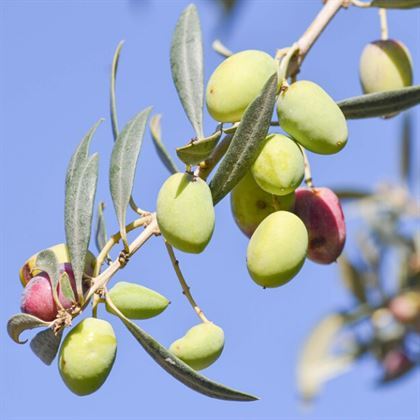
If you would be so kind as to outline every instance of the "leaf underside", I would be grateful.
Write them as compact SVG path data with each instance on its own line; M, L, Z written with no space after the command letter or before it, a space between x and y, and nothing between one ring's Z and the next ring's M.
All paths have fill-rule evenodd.
M375 117L379 117L397 113L414 106L420 104L420 85L385 92L368 94L350 98L349 98L336 103L341 109L347 119L357 119Z
M51 365L56 356L61 342L63 330L62 330L56 335L51 328L49 328L39 332L31 341L30 344L31 349L40 360L47 365Z
M7 329L8 333L12 340L19 344L24 344L28 340L20 341L20 337L21 333L29 329L33 329L39 327L45 326L49 326L50 323L42 320L34 316L24 313L20 313L15 315L10 318L7 324Z
M173 35L170 56L171 68L173 80L183 107L193 127L198 138L203 138L203 117L204 87L203 56L202 37L199 17L195 5L191 4L183 11L178 21Z
M269 129L275 101L275 97L277 89L277 75L274 73L266 83L260 95L247 107L240 124L233 137L225 156L210 183L214 204L216 204L231 191L244 175L256 158L261 142L266 136Z

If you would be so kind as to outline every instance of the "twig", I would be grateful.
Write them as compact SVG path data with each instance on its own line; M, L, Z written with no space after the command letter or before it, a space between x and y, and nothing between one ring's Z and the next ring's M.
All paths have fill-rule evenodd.
M226 58L231 57L229 56L233 55L233 52L226 47L220 40L216 39L217 40L213 41L212 46L213 50L222 56Z
M309 160L306 153L304 148L298 144L299 147L303 155L304 161L304 180L306 184L309 188L314 188L310 165Z
M351 0L351 4L354 6L363 8L367 8L371 7L371 2L366 2L359 0Z
M184 294L193 308L196 313L199 317L204 323L208 323L210 321L206 317L201 309L197 304L190 292L190 288L186 282L184 277L180 269L178 260L176 258L173 248L170 244L165 241L165 245L171 260L171 262L175 271L182 288Z
M343 0L328 0L311 24L297 42L299 48L299 52L291 62L288 71L288 76L293 76L297 74L306 55L331 20L335 15L345 4Z
M388 26L386 9L380 8L379 11L380 20L381 34L381 40L387 40L388 38Z

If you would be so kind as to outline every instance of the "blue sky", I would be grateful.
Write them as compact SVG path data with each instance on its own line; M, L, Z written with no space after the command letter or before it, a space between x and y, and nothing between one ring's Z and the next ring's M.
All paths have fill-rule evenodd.
M250 403L231 403L209 399L188 390L157 366L115 319L101 309L99 314L113 323L119 342L117 360L105 385L92 396L81 398L71 394L62 382L55 362L47 368L33 355L28 345L18 346L7 337L4 326L11 315L19 311L21 288L17 273L24 260L37 251L64 240L63 211L65 170L72 152L90 126L101 117L107 118L92 142L92 150L100 152L100 177L97 198L105 201L109 233L117 230L107 179L112 140L108 109L108 82L110 65L115 47L122 38L126 41L120 60L118 90L120 126L144 107L153 104L155 113L163 113L163 138L171 151L194 135L178 100L170 75L169 52L171 35L177 18L188 2L183 0L99 1L44 1L0 0L0 37L2 57L0 72L1 175L2 214L0 274L1 278L1 418L6 420L41 419L242 419L361 419L419 419L420 378L418 370L395 385L380 389L374 387L378 372L373 361L364 359L347 374L328 383L310 411L301 409L295 385L295 369L299 350L315 322L331 311L352 304L339 280L337 266L320 266L308 261L298 276L285 287L263 291L252 282L247 273L245 259L247 240L234 225L227 199L216 207L216 232L205 253L196 255L177 253L194 295L210 319L224 328L227 342L221 359L204 373L226 384L261 396L261 401ZM197 0L204 35L206 80L221 59L211 49L211 41L218 35L232 50L261 49L270 53L295 41L312 20L322 3L317 0L244 0L229 28L221 20L221 9L211 0ZM382 180L398 181L398 139L401 117L386 121L379 119L349 121L350 139L345 149L335 156L310 156L315 181L318 186L356 186L370 188ZM307 56L300 77L321 84L336 100L360 94L357 67L363 45L379 37L378 11L353 8L340 12ZM150 242L114 280L134 281L158 290L173 302L160 317L142 322L143 327L167 346L198 321L181 293L160 238ZM154 209L158 189L168 174L159 161L147 133L139 162L134 195L144 208ZM390 36L404 41L412 53L415 69L419 68L420 15L419 11L393 11L389 13ZM209 134L216 124L206 115L205 130ZM419 122L415 122L416 154L419 150ZM414 120L420 121L418 108L413 112ZM353 231L348 232L351 248ZM420 74L415 70L416 83Z

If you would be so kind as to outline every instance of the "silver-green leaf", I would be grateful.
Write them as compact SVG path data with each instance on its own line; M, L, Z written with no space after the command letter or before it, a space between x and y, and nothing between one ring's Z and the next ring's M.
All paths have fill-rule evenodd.
M378 93L373 93L350 98L340 101L337 104L341 109L347 119L356 119L385 116L390 114L397 113L414 106L420 104L420 85Z
M93 135L99 123L98 123L89 132L78 147L72 157L67 171L66 182L65 207L65 221L66 241L69 251L72 266L75 277L76 287L79 300L83 299L83 291L82 284L83 274L87 252L90 240L94 201L96 190L98 174L98 154L88 157L88 148Z
M30 344L31 349L40 360L47 365L50 365L56 357L60 344L62 337L62 329L56 335L51 328L49 328L39 332L31 341Z
M70 279L68 274L64 270L61 274L59 282L60 284L60 290L65 298L71 302L75 302L76 301L73 289L71 285Z
M111 67L110 92L110 107L111 121L114 140L116 140L118 136L119 131L118 126L117 109L116 104L116 79L118 67L119 59L122 48L124 44L124 41L120 41L115 51Z
M98 252L101 252L105 245L107 241L107 236L104 213L105 206L104 202L100 202L98 206L97 215L97 221L95 235L95 242Z
M338 263L340 271L342 281L345 286L360 303L367 303L367 296L365 284L365 278L362 272L361 273L343 253L338 259Z
M178 358L171 353L163 346L137 325L125 317L115 306L108 297L107 304L110 306L134 337L144 349L163 369L185 385L200 393L216 399L236 401L251 401L258 400L257 397L232 389L213 381L198 373Z
M220 129L214 133L210 136L202 139L195 139L186 145L178 148L176 150L177 155L181 161L188 165L196 165L204 160L209 157L219 140L222 134L222 130Z
M60 276L59 271L59 267L57 259L54 252L48 249L40 252L37 256L35 265L38 269L47 273L49 277L51 283L52 293L55 301L58 302L57 287L59 280Z
M172 75L178 94L184 109L193 127L198 138L204 137L203 132L203 114L204 92L203 59L203 54L202 37L200 23L196 7L191 3L182 13L177 23L172 39L171 51L170 56Z
M151 107L149 107L139 113L131 120L126 125L117 138L114 145L111 157L110 170L110 190L115 210L120 228L121 236L125 244L127 243L126 228L126 214L133 188L136 168L140 150L144 135L147 119L151 111Z
M179 170L176 164L173 160L170 154L166 148L163 142L161 132L161 125L160 123L161 119L161 115L159 114L153 116L150 121L150 130L154 146L160 159L164 165L171 174L178 173Z
M413 8L420 7L420 0L373 0L369 3L371 7L376 7L390 9L408 9Z
M401 177L404 182L408 183L412 171L410 159L411 160L413 145L413 138L412 121L410 113L408 113L404 116L402 128L401 143L400 169Z
M20 337L21 333L29 329L33 329L39 327L46 326L50 326L50 323L42 320L32 315L27 314L23 313L20 313L15 315L10 318L7 324L7 329L8 333L12 340L19 344L24 344L28 340L20 341Z
M274 73L266 83L260 95L247 107L240 124L234 135L224 158L210 183L214 204L217 204L225 195L229 193L240 180L254 161L257 155L261 142L266 136L269 129L274 106L277 87L277 75Z

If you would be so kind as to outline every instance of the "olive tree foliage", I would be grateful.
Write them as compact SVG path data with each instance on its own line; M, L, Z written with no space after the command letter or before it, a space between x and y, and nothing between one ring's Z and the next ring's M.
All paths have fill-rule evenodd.
M54 248L42 250L22 267L21 278L24 286L41 273L50 280L51 301L57 313L53 320L42 319L28 309L11 317L7 326L10 337L21 345L20 335L28 329L44 328L31 339L31 348L44 363L50 364L60 351L60 372L71 390L79 394L94 392L105 380L115 357L115 339L109 326L101 326L97 340L99 352L106 337L113 337L104 377L87 378L84 385L76 384L69 370L80 368L71 353L71 346L67 339L61 344L63 333L84 310L92 310L93 319L97 317L97 305L105 303L108 311L118 318L150 357L176 379L193 390L213 398L235 401L255 401L257 397L213 381L197 371L218 359L223 347L223 331L209 320L192 296L173 248L198 250L194 238L182 238L184 231L195 231L196 226L173 224L164 217L167 202L158 203L158 211L140 209L132 196L136 168L144 136L148 126L157 152L166 170L178 177L161 188L168 194L199 194L200 202L210 200L211 206L196 235L203 235L200 246L205 247L214 228L209 224L214 206L228 195L252 168L270 128L284 123L286 116L277 121L272 120L273 111L280 96L293 86L306 56L327 25L343 7L380 8L382 28L386 33L386 9L408 9L420 6L419 0L329 0L324 2L311 25L293 45L277 51L274 58L277 71L267 78L258 93L246 106L239 121L228 123L218 121L214 130L206 131L203 122L205 92L202 37L198 10L191 3L180 16L173 34L170 56L172 74L181 104L192 127L192 141L175 149L182 164L176 162L164 144L161 132L161 115L153 114L151 106L142 110L119 130L116 102L116 82L118 63L123 43L118 44L112 63L110 93L111 118L114 141L109 170L109 186L120 231L107 236L102 202L97 206L97 224L93 226L99 158L98 153L90 153L90 143L101 122L95 123L79 144L70 160L66 173L64 221L67 245L59 252ZM410 319L410 308L418 306L420 239L399 231L399 219L418 216L418 208L410 194L407 182L401 186L382 186L375 191L342 190L335 192L341 200L351 202L366 220L367 226L360 243L361 261L354 263L343 254L339 260L343 279L357 303L354 307L328 316L314 329L303 350L298 368L298 383L302 396L308 399L315 396L325 380L343 371L363 354L373 354L384 366L383 383L392 380L411 370L416 361L406 348L407 338L418 330L418 311ZM131 261L148 240L162 235L171 262L184 294L201 322L168 349L132 320L158 315L166 308L167 300L156 292L138 285L122 285L109 291L106 285L118 271ZM420 103L420 86L410 86L399 89L365 94L343 100L334 105L346 119L390 117ZM381 282L383 256L388 248L398 254L401 262L399 281L392 294L385 292ZM409 180L410 120L406 117L402 142L402 179ZM362 340L357 335L358 325L369 320L374 324L371 336ZM309 163L303 148L299 146L305 162L304 180L309 188L314 188ZM331 351L344 330L351 336L335 353ZM233 54L218 41L213 44L214 49L226 58ZM93 230L98 255L92 257L88 250ZM83 330L80 325L71 331L84 344ZM110 256L110 251L120 244L120 254L114 261ZM130 243L126 233L141 230L136 238ZM170 208L173 213L179 210L176 203ZM224 2L228 11L234 2Z

